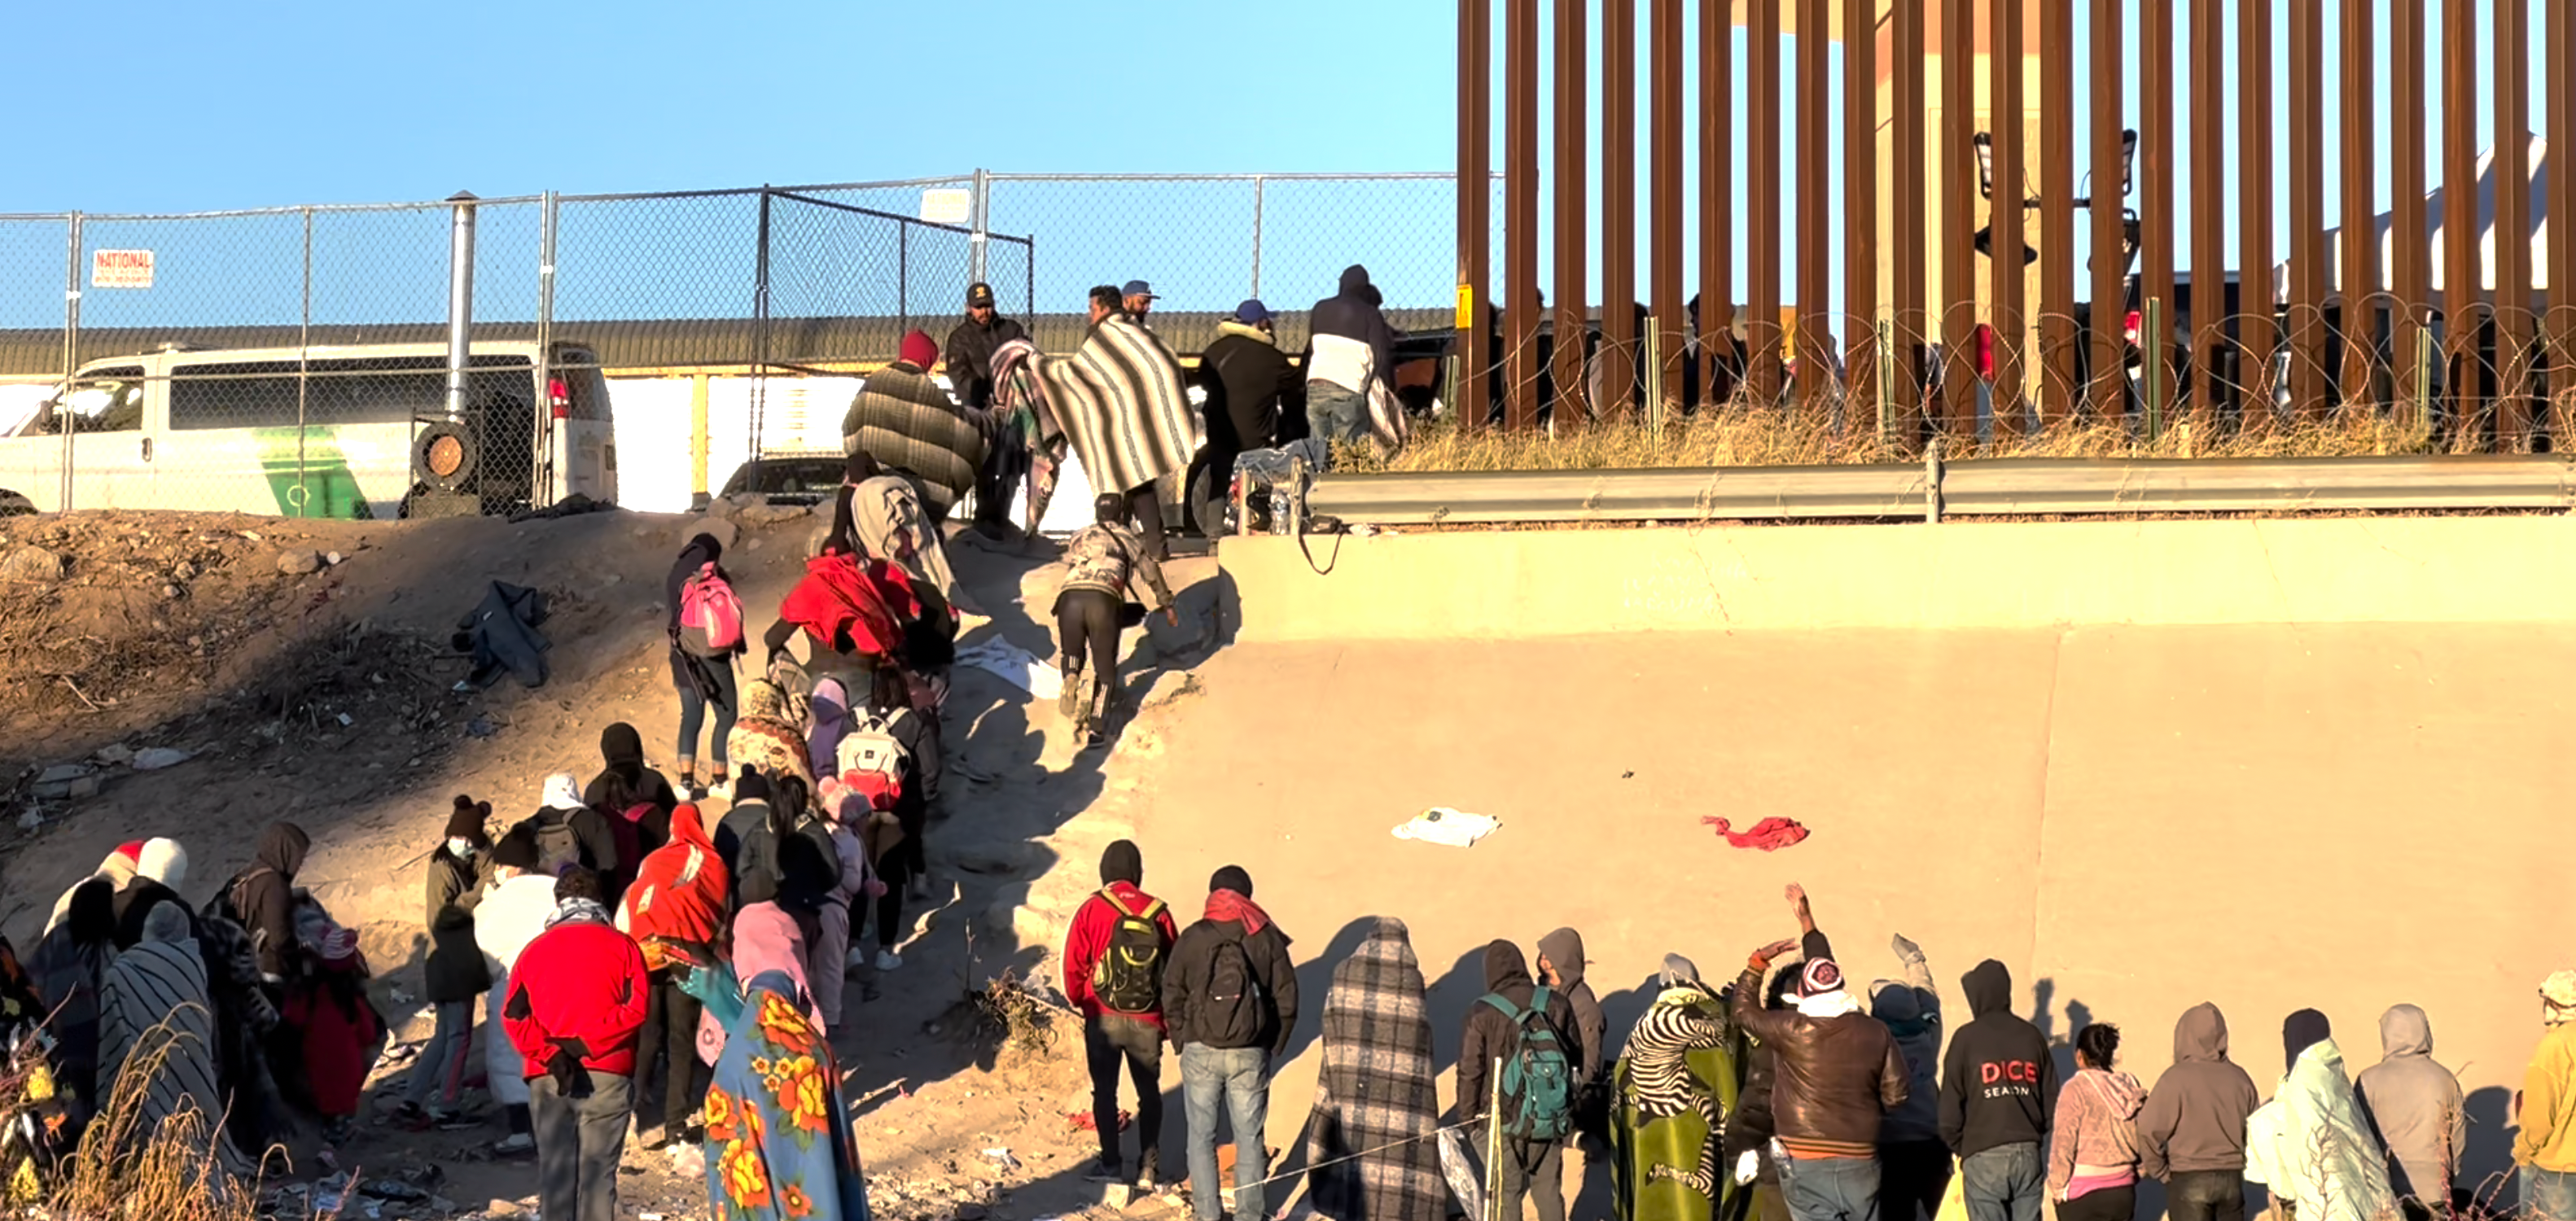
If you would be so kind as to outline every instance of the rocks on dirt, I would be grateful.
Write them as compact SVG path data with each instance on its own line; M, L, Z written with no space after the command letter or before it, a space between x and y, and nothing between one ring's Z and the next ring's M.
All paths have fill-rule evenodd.
M138 771L153 771L168 768L188 761L193 756L187 751L164 747L153 747L132 753L131 766Z
M811 508L804 506L761 503L742 508L736 515L736 520L755 526L773 526L811 516Z
M325 565L321 554L311 549L288 549L280 552L277 559L277 570L285 575L294 576L308 575L318 571Z
M0 563L0 580L16 583L49 584L61 581L67 565L59 554L41 547L25 546L10 552Z

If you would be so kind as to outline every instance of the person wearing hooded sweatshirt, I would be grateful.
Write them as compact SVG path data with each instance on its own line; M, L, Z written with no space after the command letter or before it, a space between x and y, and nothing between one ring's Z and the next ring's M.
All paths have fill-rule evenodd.
M89 1121L113 1086L113 1064L101 1076L100 1047L101 992L116 954L113 943L113 883L95 876L74 887L64 920L43 935L26 965L45 1008L47 1028L53 1037L52 1065L72 1137Z
M2464 1094L2455 1073L2432 1059L2433 1040L2428 1018L2418 1006L2399 1003L2385 1012L2379 1022L2384 1059L2358 1075L2355 1083L2372 1130L2390 1154L2391 1186L2413 1219L2448 1210L2452 1200L2452 1184L2467 1138Z
M604 769L583 788L583 803L603 815L619 838L622 858L614 890L622 893L643 857L669 841L668 820L681 798L666 777L646 764L641 735L632 725L621 721L605 727L600 738ZM628 838L633 842L633 853L622 851Z
M706 774L719 784L729 775L726 741L738 709L733 660L747 650L747 639L738 643L727 657L698 657L682 647L680 620L686 585L704 573L731 585L733 577L721 567L722 543L711 534L699 533L682 548L666 581L667 631L670 641L669 658L674 686L682 702L675 758L680 788L699 796L698 747L709 711L713 710L711 770Z
M487 1082L494 1101L503 1105L510 1132L495 1150L506 1155L524 1155L535 1150L530 1113L531 1099L519 1054L504 1033L502 1015L510 973L527 946L536 939L558 906L554 893L555 876L538 871L538 852L531 829L515 828L495 844L490 855L493 886L476 908L473 934L493 983L486 1001L485 1057Z
M2132 1075L2114 1070L2120 1035L2116 1026L2096 1022L2078 1031L2074 1042L2078 1072L2059 1093L2053 1118L2047 1189L2060 1221L2133 1221L2139 1158L2134 1121L2146 1098L2146 1090Z
M531 1094L542 1215L560 1221L617 1221L617 1174L630 1118L638 1036L646 1016L648 984L642 956L636 944L612 925L596 873L578 868L566 871L555 883L556 910L546 918L544 931L524 949L509 976L502 1018L505 1032L520 1057Z
M474 936L474 916L490 874L489 805L458 795L442 842L432 851L426 873L426 923L431 943L425 966L426 995L436 1012L435 1032L413 1065L396 1119L416 1129L455 1119L460 1109L477 998L490 989L491 977Z
M1490 943L1483 954L1487 994L1470 1008L1465 1022L1457 1071L1457 1096L1449 1120L1457 1124L1485 1115L1492 1101L1488 1076L1498 1059L1509 1065L1521 1046L1524 1015L1534 1018L1564 1051L1580 1055L1576 1015L1565 994L1534 982L1520 948L1505 939ZM1521 1098L1507 1087L1500 1098L1504 1137L1500 1216L1521 1217L1523 1197L1534 1198L1539 1221L1564 1221L1566 1210L1561 1171L1563 1137L1540 1137L1514 1128L1513 1118L1520 1113Z
M250 933L263 981L273 992L283 987L296 960L296 933L293 913L294 879L309 851L310 840L305 831L293 823L279 822L264 830L249 868L231 878L221 895L230 913Z
M886 473L872 454L861 449L846 456L844 477L850 509L849 536L866 556L898 564L912 580L938 591L951 607L974 614L977 608L965 597L956 577L937 521L925 511L917 484L904 476Z
M1079 907L1069 925L1061 961L1064 992L1084 1018L1084 1037L1100 1156L1094 1177L1107 1182L1123 1180L1117 1105L1122 1065L1135 1086L1140 1147L1138 1185L1150 1189L1158 1182L1162 1103L1160 1084L1165 1025L1159 983L1179 933L1164 903L1141 889L1141 852L1133 842L1121 838L1105 848L1098 870L1102 886ZM1137 1008L1116 1009L1101 994L1101 987L1123 992L1143 984L1151 992Z
M635 1078L639 1098L659 1070L663 1108L658 1129L639 1123L648 1149L683 1137L704 1095L706 1076L693 1051L701 1004L681 986L697 965L718 962L717 947L725 917L730 878L697 806L685 803L672 813L672 841L645 858L618 911L618 927L637 941L647 969L649 993L645 1022L641 1029Z
M1960 1161L1964 1198L1973 1221L2039 1221L2045 1177L2042 1152L2049 1130L2049 1111L2057 1091L2056 1069L2045 1035L2011 1011L2011 980L2006 966L1991 959L1979 963L1961 981L1973 1017L1951 1037L1944 1061L1939 1100L1941 1136Z
M1905 1063L1886 1027L1869 1017L1848 993L1840 966L1830 957L1809 956L1800 969L1792 1011L1765 1009L1759 999L1771 961L1788 953L1793 943L1782 941L1755 950L1736 983L1730 1010L1738 1025L1771 1049L1774 1061L1772 1117L1778 1143L1789 1154L1779 1173L1789 1209L1797 1221L1875 1221L1880 1183L1876 1149L1885 1113L1902 1105L1909 1096ZM1793 885L1788 892L1807 926L1804 890Z
M2312 1009L2291 1013L2283 1029L2288 1068L2273 1099L2248 1119L2246 1180L2265 1183L2285 1212L2305 1221L2378 1221L2398 1215L2398 1206L2388 1184L2386 1151L2371 1134L2325 1015Z
M163 905L175 905L190 913L192 930L197 916L180 894L186 885L188 857L183 847L172 839L156 838L144 841L136 851L133 876L120 884L113 903L116 920L116 943L121 952L145 940L145 923L154 909Z
M2242 1175L2245 1168L2246 1122L2259 1103L2255 1086L2244 1070L2228 1060L2228 1035L2224 1017L2214 1004L2204 1003L2185 1012L2176 1024L2173 1062L2154 1086L2136 1120L2141 1174L2166 1183L2170 1221L2243 1221L2245 1207Z
M1890 945L1904 967L1904 979L1874 981L1870 988L1871 1015L1887 1026L1908 1068L1907 1102L1889 1112L1880 1132L1879 1150L1882 1172L1881 1221L1915 1221L1918 1211L1925 1217L1937 1216L1954 1164L1940 1130L1941 1002L1925 955L1917 944L1899 934Z
M2513 1146L2513 1159L2520 1171L2524 1205L2546 1221L2568 1221L2576 1216L2576 971L2561 970L2552 973L2540 987L2541 1015L2545 1031L2526 1069L2524 1082L2515 1099L2518 1129Z
M1128 599L1140 587L1152 600L1151 607L1139 607L1131 620L1141 623L1144 611L1160 611L1173 626L1179 625L1174 601L1159 564L1136 532L1126 524L1127 506L1123 497L1106 493L1095 499L1095 521L1068 541L1065 551L1066 570L1053 605L1063 683L1058 702L1059 713L1074 722L1087 747L1099 746L1120 697L1117 668L1122 630L1131 622Z
M1262 1184L1268 1176L1263 1138L1272 1059L1285 1054L1298 1012L1297 982L1287 936L1252 899L1252 880L1244 869L1229 864L1213 873L1204 917L1181 932L1167 961L1162 988L1164 1019L1179 1056L1189 1128L1187 1150L1195 1221L1217 1221L1221 1207L1215 1132L1220 1108L1228 1114L1238 1153L1234 1186L1237 1217L1266 1217Z
M1380 300L1364 266L1354 264L1341 273L1337 294L1318 302L1309 314L1310 340L1305 360L1307 414L1312 436L1325 443L1360 443L1371 435L1371 390L1392 395L1394 332L1379 307Z
M1540 938L1536 979L1567 1000L1574 1016L1569 1031L1574 1039L1578 1115L1597 1117L1607 1102L1607 1081L1604 1073L1606 1022L1599 1001L1585 979L1587 962L1581 933L1570 927L1561 927ZM1596 1124L1587 1123L1585 1131L1599 1130Z
M606 875L618 870L620 862L615 834L603 816L584 801L578 779L570 773L554 773L545 780L539 809L517 825L528 829L540 851L539 870L555 875L573 864Z

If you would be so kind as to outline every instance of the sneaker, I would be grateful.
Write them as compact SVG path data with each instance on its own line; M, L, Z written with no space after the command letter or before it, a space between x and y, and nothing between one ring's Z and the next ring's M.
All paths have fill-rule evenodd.
M871 962L871 956L865 948L856 948L849 951L846 957L846 968L855 969L868 966Z
M1059 714L1067 720L1075 719L1082 705L1081 690L1083 684L1080 676L1068 674L1063 678L1057 704Z
M708 784L702 791L704 797L730 802L733 787L731 782L726 780L716 780Z
M916 903L927 902L932 896L931 881L926 875L915 874L907 884L907 901Z
M1119 1183L1125 1181L1125 1176L1119 1162L1109 1159L1097 1159L1091 1171L1085 1175L1086 1181L1104 1183Z
M1151 1193L1160 1188L1159 1161L1156 1151L1148 1150L1141 1159L1139 1169L1134 1181L1134 1186L1140 1191Z
M514 1133L497 1142L493 1148L494 1153L503 1156L521 1156L534 1153L536 1146L532 1134Z
M875 961L875 968L881 972L889 972L899 969L902 964L900 957L891 949L881 949L877 955Z

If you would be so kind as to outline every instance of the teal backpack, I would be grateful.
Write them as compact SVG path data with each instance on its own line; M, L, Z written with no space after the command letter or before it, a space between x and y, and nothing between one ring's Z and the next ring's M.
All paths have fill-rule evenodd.
M1546 1019L1550 989L1538 987L1527 1010L1515 1006L1499 994L1487 994L1480 1001L1503 1013L1516 1029L1513 1050L1503 1063L1502 1084L1506 1133L1523 1140L1551 1141L1564 1139L1572 1130L1572 1069L1558 1032Z

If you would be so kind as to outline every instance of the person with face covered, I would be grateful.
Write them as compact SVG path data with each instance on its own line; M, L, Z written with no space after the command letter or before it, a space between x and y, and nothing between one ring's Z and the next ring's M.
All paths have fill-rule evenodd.
M1463 1031L1452 1123L1482 1117L1493 1103L1488 1075L1497 1059L1509 1066L1521 1044L1524 1019L1545 1027L1571 1064L1580 1053L1575 1010L1564 994L1535 982L1520 948L1505 939L1491 942L1483 955L1487 994L1470 1008ZM1566 1212L1561 1169L1564 1138L1514 1130L1524 1100L1507 1085L1500 1098L1504 1137L1500 1215L1518 1218L1524 1196L1534 1197L1540 1221L1564 1221Z
M458 795L442 842L432 851L426 872L426 921L431 944L425 967L427 998L436 1011L436 1030L414 1064L395 1116L398 1123L417 1129L455 1120L460 1114L476 1001L491 985L490 973L474 933L474 914L490 878L489 805Z
M2049 1117L2059 1083L2048 1042L2035 1026L2011 1012L2011 979L2004 965L1991 959L1981 962L1964 977L1961 986L1973 1016L1951 1039L1944 1062L1939 1100L1941 1136L1959 1159L1964 1198L1973 1221L2039 1221L2046 1176L2042 1148L2050 1134Z
M2355 1083L2373 1130L2388 1149L2392 1171L2391 1185L2411 1219L2447 1212L2452 1201L2452 1186L2467 1140L2464 1093L2454 1072L2433 1059L2433 1035L2426 1012L2413 1004L2398 1004L2386 1011L2380 1020L2383 1060L2359 1074Z

